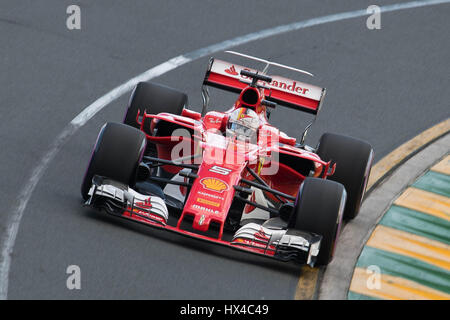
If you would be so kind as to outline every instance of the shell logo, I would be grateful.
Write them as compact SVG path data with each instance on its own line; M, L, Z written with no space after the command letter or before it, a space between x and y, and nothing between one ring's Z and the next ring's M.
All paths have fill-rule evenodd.
M221 193L224 191L228 189L228 185L223 181L219 179L215 178L203 178L200 182L203 186L206 189Z

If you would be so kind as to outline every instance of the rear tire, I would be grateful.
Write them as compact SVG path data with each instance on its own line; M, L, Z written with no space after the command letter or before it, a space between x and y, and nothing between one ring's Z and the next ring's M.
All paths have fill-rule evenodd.
M358 213L365 193L373 158L373 150L370 144L361 140L346 136L328 133L325 133L320 140L317 154L325 161L332 161L336 163L336 169L334 174L327 179L343 184L347 192L347 202L344 214L344 219L348 220L356 217Z
M300 187L295 204L294 211L290 221L289 226L299 230L315 233L322 236L319 254L317 258L316 265L327 265L332 259L336 242L339 235L346 198L346 193L343 185L336 182L317 178L307 177Z
M183 109L187 104L188 98L186 94L171 88L158 84L147 82L139 82L137 85L131 95L128 107L124 119L123 123L136 128L140 128L140 125L136 122L138 111L141 117L145 111L152 114L156 114L164 112L177 115L181 115Z
M134 186L136 179L136 172L145 150L146 146L146 137L144 133L132 127L117 123L106 123L100 130L91 158L82 183L81 190L82 197L87 201L89 190L92 184L92 178L96 175L103 176L130 186Z

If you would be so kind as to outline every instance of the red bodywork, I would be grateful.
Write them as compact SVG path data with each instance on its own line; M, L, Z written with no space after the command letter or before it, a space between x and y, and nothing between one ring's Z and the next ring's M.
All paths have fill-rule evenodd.
M260 102L268 98L286 106L316 114L320 107L322 95L316 95L323 89L295 81L275 76L276 85L264 84L267 88L256 88L242 82L239 72L243 67L219 61L211 64L205 79L205 84L212 85L240 93L239 97L231 109L225 112L209 111L202 117L200 113L185 109L180 116L166 113L138 115L136 121L141 125L141 129L146 135L148 142L157 145L158 158L174 160L172 155L174 148L182 142L191 149L190 153L184 150L177 154L177 158L185 157L194 154L202 154L202 157L186 163L199 163L198 176L194 181L176 226L151 221L141 216L138 208L133 209L136 214L125 211L122 216L135 221L204 240L265 255L271 256L275 255L275 249L260 243L231 242L222 240L225 222L235 195L234 185L246 186L240 179L254 180L255 178L246 170L247 166L254 170L270 187L295 198L305 176L280 159L288 158L302 160L312 165L314 176L325 178L333 173L334 169L329 162L322 161L319 156L302 148L296 147L296 139L288 136L270 124L267 119L266 106ZM229 114L237 108L250 106L243 99L244 93L252 89L259 99L251 106L258 115L260 122L257 143L252 144L221 135L225 130ZM179 128L185 128L191 133L189 137L159 136L154 135L154 128L163 122L172 124ZM215 238L182 229L181 225L186 216L191 216L193 221L192 228L205 233L213 221L220 226L219 237ZM164 164L163 169L173 174L178 173L182 168ZM278 170L273 174L265 174L263 169L277 164ZM290 201L282 197L277 198L266 192L265 196L274 201ZM253 208L247 204L245 212L250 212ZM235 161L226 161L231 158Z

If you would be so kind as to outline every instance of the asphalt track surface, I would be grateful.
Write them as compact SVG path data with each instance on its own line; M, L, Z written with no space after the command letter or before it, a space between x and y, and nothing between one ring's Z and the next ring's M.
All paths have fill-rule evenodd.
M367 8L373 1L290 1L129 1L74 1L82 8L82 30L70 31L66 28L66 9L73 1L0 1L0 107L1 113L0 140L1 206L0 235L4 234L11 213L18 203L17 194L27 182L33 168L66 125L84 108L116 86L152 67L173 57L225 40L267 28L330 14ZM71 137L55 157L34 191L25 211L15 243L9 277L8 299L138 298L142 299L293 299L300 274L299 266L261 258L107 217L81 206L80 184L98 130L105 121L121 121L128 98L126 94L110 104ZM450 4L438 5L382 14L382 30L367 30L365 17L316 26L249 43L232 49L310 71L317 76L313 79L295 76L299 79L327 87L328 91L323 110L306 141L314 146L324 131L347 134L367 140L374 146L376 161L422 131L450 116L449 66L450 40L448 35ZM182 66L153 80L188 92L192 109L199 111L201 106L200 89L208 57ZM299 137L310 116L281 108L272 113L271 121L290 135ZM68 290L66 286L68 265L78 265L81 269L81 290ZM235 96L214 91L211 104L222 110L233 102ZM221 53L214 56L242 64L242 60ZM378 5L402 3L398 1L377 1Z

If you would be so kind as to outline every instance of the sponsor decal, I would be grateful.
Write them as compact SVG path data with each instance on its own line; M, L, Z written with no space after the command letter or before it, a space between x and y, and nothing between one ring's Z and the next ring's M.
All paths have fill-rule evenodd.
M214 166L208 170L211 172L216 173L222 175L227 175L233 170L225 168L218 166Z
M210 177L212 178L204 178L200 180L200 182L203 186L205 189L221 193L229 188L227 183L219 179Z
M223 70L227 73L233 75L238 75L238 72L236 70L234 65L233 64L230 68Z
M209 122L213 124L217 124L222 122L222 119L218 118L209 117L208 120Z
M215 207L219 207L220 205L220 203L213 201L201 198L197 198L197 202L200 203L210 205Z
M267 241L269 240L269 238L265 233L262 227L259 231L254 234L255 238L256 238Z
M220 214L220 211L216 210L215 210L208 208L195 204L192 207L199 210L204 211L209 213Z
M213 198L213 199L224 200L224 198L220 196L204 192L201 191L196 194L201 195Z
M133 205L136 207L144 209L148 209L152 208L151 200L149 199L147 199L143 202L137 202Z
M151 212L152 205L151 203L151 199L149 198L143 202L141 201L135 202L132 212L124 211L123 215L128 217L140 220L146 220L147 223L148 221L144 218L148 218L154 221L161 222L159 223L165 224L166 220L160 216ZM126 208L130 211L131 211L131 207Z
M266 86L274 88L280 89L283 91L298 93L298 94L305 95L309 90L308 88L304 88L300 87L296 81L288 80L290 79L272 77L274 78L273 79L270 83L263 82L263 85ZM250 77L244 76L239 76L244 79L251 79ZM255 72L250 69L246 68L244 68L244 70L253 72Z
M133 212L150 217L151 217L150 210L152 207L150 199L148 199L143 202L136 202L133 207ZM131 210L131 207L130 208Z
M238 238L233 241L235 243L242 243L248 246L251 246L257 248L266 249L267 245L262 243L256 242L252 240L242 238Z
M299 86L296 86L298 82L294 81L290 84L285 82L273 80L269 85L269 87L273 87L285 90L286 91L296 92L296 93L304 95L310 90L307 88L303 88Z
M166 223L166 220L159 216L150 212L136 209L137 208L134 208L132 213L131 213L127 211L123 213L123 216L129 217L135 219L148 221L147 222L149 221L144 218L146 217L152 220L157 221L164 224Z
M272 82L270 83L265 82L261 81L259 83L270 88L276 89L284 92L306 97L313 100L318 101L321 99L322 89L316 86L282 77L278 76L272 76ZM256 72L258 70L251 69L246 67L235 65L230 65L229 63L216 59L214 63L211 71L216 73L235 78L236 79L250 80L251 78L247 76L240 75L240 71L244 70L252 72Z

